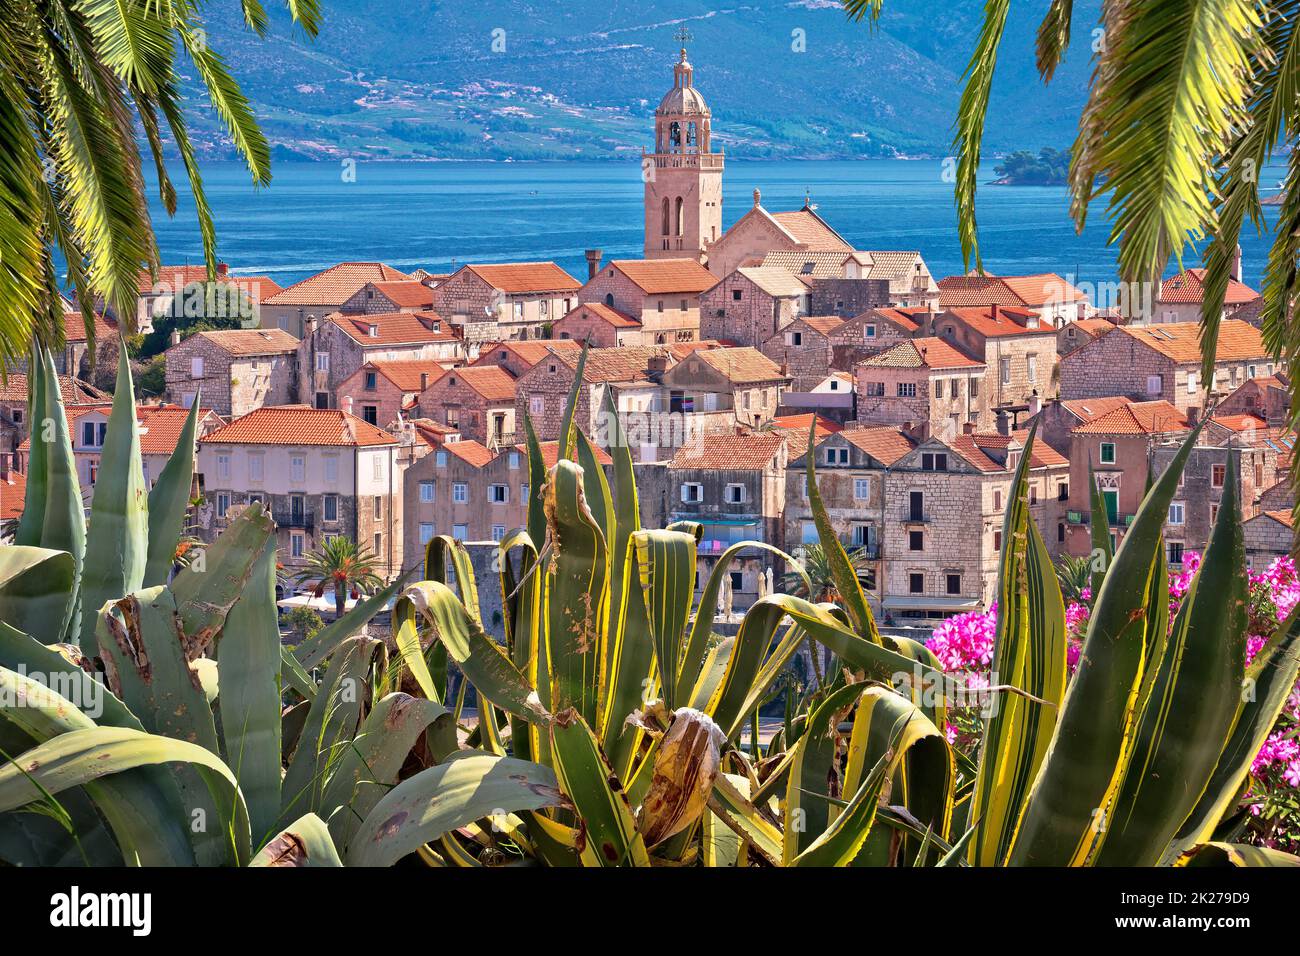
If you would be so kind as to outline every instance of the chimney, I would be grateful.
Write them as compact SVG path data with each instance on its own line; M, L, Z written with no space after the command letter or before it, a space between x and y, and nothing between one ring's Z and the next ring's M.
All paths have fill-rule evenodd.
M927 441L931 436L931 423L927 420L917 423L905 423L904 429L911 437L919 443Z
M647 375L650 379L657 383L661 381L663 374L667 371L668 365L668 360L667 355L662 353L651 356L647 361L646 366Z
M317 317L313 314L308 314L304 321L304 328L307 335L310 335L315 333L317 326Z
M342 406L343 411L349 415L351 415L353 411L353 400L352 396L344 396Z
M224 262L219 262L216 267L216 275L219 277L226 277L228 274L228 265Z
M420 390L423 391L427 389L428 385L428 372L420 372Z
M1238 282L1243 282L1243 255L1241 247L1239 243L1236 247L1232 264L1232 276Z
M181 335L179 330L174 330L170 333L169 342L171 346L179 345L181 341Z
M996 322L1000 321L999 304L995 302L991 304L990 310L990 314L992 321Z
M598 249L589 249L585 251L585 255L588 266L588 280L594 279L600 270L602 255L602 250Z
M1031 417L1038 415L1042 408L1042 401L1036 390L1034 390L1028 402L1028 415Z
M972 422L965 422L962 426L962 433L966 435L972 435L975 431L976 423Z
M998 434L1009 437L1011 429L1011 416L1004 410L998 410L996 420L996 427Z

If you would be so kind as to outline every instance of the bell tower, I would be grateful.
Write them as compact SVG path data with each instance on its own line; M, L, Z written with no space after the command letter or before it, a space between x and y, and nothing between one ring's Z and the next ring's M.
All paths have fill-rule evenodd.
M722 234L722 180L724 154L711 151L711 111L693 85L693 69L684 46L691 36L684 29L675 37L683 44L678 61L674 66L674 84L655 110L655 144L653 152L643 152L642 173L644 183L645 259L690 258L703 262L709 246Z

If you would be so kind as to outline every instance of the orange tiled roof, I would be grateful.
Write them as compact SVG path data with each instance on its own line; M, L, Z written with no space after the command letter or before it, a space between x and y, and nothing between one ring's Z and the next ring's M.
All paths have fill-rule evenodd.
M1280 511L1266 511L1262 513L1288 528L1293 528L1293 513L1290 511L1278 510Z
M1029 438L1029 428L1014 429L1009 436L998 433L975 433L973 437L977 445L983 449L995 448L1006 449L1014 442L1023 448ZM1031 467L1068 466L1070 461L1041 439L1036 439L1031 455Z
M263 300L263 304L275 305L340 306L368 282L407 281L410 276L382 263L376 262L343 262L298 282Z
M643 324L637 319L603 303L598 302L582 303L573 309L560 320L562 322L570 317L585 312L615 328L640 328Z
M413 360L409 361L370 361L362 368L370 368L383 376L402 392L417 392L421 390L422 377L426 385L431 384L443 375L446 370L442 364L433 360Z
M694 259L658 259L654 260L614 260L609 264L620 271L646 294L661 294L678 293L697 294L707 290L717 283L717 278Z
M770 432L705 434L677 449L667 467L676 469L760 470L768 466L786 441L785 434Z
M883 319L909 332L917 331L921 327L920 318L926 315L930 310L924 307L887 307L870 310L865 316L869 318L873 316L879 319Z
M61 395L65 406L111 401L111 396L83 381L67 375L59 375L59 382ZM28 402L28 379L25 373L9 372L0 381L0 402Z
M1101 415L1131 403L1132 400L1124 396L1109 396L1105 397L1067 400L1060 401L1061 406L1083 422L1090 421Z
M844 324L845 320L837 316L802 316L794 321L803 323L815 331L827 336Z
M496 453L478 441L472 440L463 440L442 445L442 450L449 452L474 467L481 468L488 464L496 458Z
M896 462L915 447L915 442L899 428L890 426L867 426L847 429L841 433L844 438L865 453L887 466Z
M1037 305L1086 301L1086 294L1055 273L1041 273L1019 276L1001 276L1001 281L1022 299L1026 305Z
M1230 414L1226 415L1216 415L1211 418L1212 422L1234 432L1240 432L1250 430L1264 431L1268 426L1266 421L1254 415L1248 414Z
M1198 304L1202 302L1204 297L1204 280L1207 271L1203 268L1191 268L1162 281L1157 301L1164 303ZM1260 293L1230 277L1224 299L1224 305L1243 305L1256 299Z
M999 337L1021 335L1056 334L1051 323L1042 321L1039 313L1028 309L990 305L978 307L958 307L946 309L945 315L952 316L976 332L986 337Z
M663 350L652 346L626 346L617 348L589 349L583 377L586 383L643 381L647 379L647 367L650 359L664 355ZM579 359L579 354L569 353L558 357L572 369L576 369Z
M771 423L773 428L785 434L787 440L788 454L792 460L803 455L807 450L809 430L810 426L815 417L817 424L813 442L818 445L828 437L841 431L843 426L829 419L810 413L775 417Z
M1180 364L1197 363L1201 362L1200 324L1195 322L1167 323L1145 326L1117 326L1117 330ZM1236 361L1265 358L1268 354L1259 329L1239 319L1224 319L1220 324L1216 347L1216 361Z
M268 329L243 329L203 331L195 333L230 354L240 356L278 354L294 352L300 341L287 331L276 328Z
M1116 327L1116 323L1103 318L1092 318L1075 320L1069 323L1066 327L1075 327L1094 338L1111 331Z
M6 476L0 479L0 520L19 519L23 513L27 481L26 475L11 469Z
M506 402L513 403L515 399L515 378L503 367L492 365L457 368L450 370L434 384L445 383L449 386L455 381L462 381L486 400L490 402Z
M941 308L983 307L994 304L1010 307L1038 306L1050 303L1078 302L1087 299L1081 291L1055 273L1047 273L1008 277L971 273L964 275L947 277L938 281Z
M398 281L383 281L368 283L377 291L400 308L427 308L433 305L433 289L418 280Z
M164 404L156 406L142 405L137 407L137 420L141 428L140 447L142 454L170 455L177 449L186 420L189 414L189 409L174 404ZM200 408L200 427L204 417L212 412Z
M733 385L741 385L779 381L786 378L778 364L753 347L742 346L733 348L701 349L695 352L699 359L722 375Z
M83 342L88 340L84 315L76 305L65 297L61 296L62 303L65 340L69 342ZM117 323L96 311L93 316L96 341L103 341L116 333L118 329Z
M529 340L509 341L481 346L479 354L479 358L472 364L476 366L494 364L502 350L511 352L522 362L530 367L552 355L561 354L575 354L581 351L582 343L572 340L556 339L554 340Z
M1128 401L1111 410L1100 414L1074 427L1072 434L1135 435L1185 431L1190 427L1185 415L1164 399L1140 402Z
M795 211L770 213L771 217L778 223L802 246L811 251L842 252L851 253L854 249L809 207Z
M457 337L451 329L444 325L440 316L432 311L417 312L400 312L364 315L331 314L330 319L356 342L364 347L370 347L455 341ZM371 328L375 328L375 335L370 333Z
M339 409L317 409L300 405L264 406L234 420L200 439L201 444L245 444L339 446L366 446L396 444L397 440L387 432Z
M989 457L976 441L975 436L967 434L959 434L947 446L980 472L986 472L1006 471L1005 465L1001 464Z
M900 342L880 353L858 363L858 367L905 368L917 368L926 367L934 370L969 369L982 368L986 363L970 357L948 342L935 337L920 337Z
M552 261L478 265L464 266L496 289L508 294L575 291L583 285Z

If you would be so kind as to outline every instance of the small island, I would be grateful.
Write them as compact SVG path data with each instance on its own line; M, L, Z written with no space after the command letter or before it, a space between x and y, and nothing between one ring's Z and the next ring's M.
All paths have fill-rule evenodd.
M1064 185L1068 182L1070 151L1044 147L1036 155L1030 150L1018 150L1007 155L993 168L997 178L992 185L1014 185L1051 186Z

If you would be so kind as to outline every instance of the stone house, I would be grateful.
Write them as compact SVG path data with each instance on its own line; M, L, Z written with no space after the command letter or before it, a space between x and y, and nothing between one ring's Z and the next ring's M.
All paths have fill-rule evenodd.
M457 430L464 439L475 440L494 450L516 442L516 380L506 369L492 364L451 369L430 383L419 394L416 407L420 417L442 423Z
M1038 437L1063 454L1070 455L1073 439L1073 428L1093 420L1101 415L1129 405L1133 400L1125 396L1108 396L1088 399L1051 399L1043 404L1037 417L1038 425Z
M261 327L266 328L280 328L299 338L305 337L308 319L316 319L318 325L329 314L340 311L358 291L370 282L410 281L412 277L380 262L343 262L304 279L277 292L264 299L261 304Z
M1114 329L1117 323L1107 318L1098 318L1080 319L1069 322L1057 332L1057 351L1059 356L1064 356L1091 342Z
M206 265L160 266L156 276L143 269L138 274L138 291L135 331L145 333L153 331L155 319L212 316L243 319L245 327L260 325L261 308L268 299L282 291L281 287L267 276L233 276L225 262L216 265L215 280L209 283Z
M884 586L882 604L888 624L893 619L937 619L987 606L994 600L1006 507L1023 442L1015 437L962 434L947 443L930 436L893 463L885 479L881 580ZM1030 471L1034 484L1050 485L1067 472L1059 456L1045 446L1035 448ZM1035 503L1031 493L1031 515L1041 523L1044 504L1041 497Z
M889 307L869 310L846 320L832 331L829 336L832 351L831 368L852 372L858 363L920 333L931 313L923 307Z
M846 257L853 252L852 246L818 215L814 206L809 201L799 210L773 213L761 206L761 193L756 188L753 198L753 206L707 249L707 265L716 278L728 276L739 267L759 264L767 254L774 252L807 253L825 252L842 254Z
M1176 448L1186 436L1191 423L1180 410L1164 400L1144 401L1125 401L1098 413L1071 429L1069 495L1066 508L1065 553L1080 557L1092 553L1091 528L1091 495L1088 477L1090 466L1105 504L1112 541L1118 546L1145 496L1153 458L1158 447Z
M990 430L997 424L987 388L988 367L984 363L945 341L934 337L919 337L906 340L859 363L855 369L856 419L859 424L898 425L927 423L932 433L944 440L950 440L971 424L978 430Z
M1262 511L1245 520L1242 528L1247 566L1257 572L1263 570L1276 559L1291 554L1295 546L1293 516L1290 510Z
M433 312L398 312L373 315L331 315L321 323L309 319L307 333L297 348L298 390L299 402L321 408L337 407L339 391L342 384L368 362L420 361L454 364L465 359L464 342Z
M755 429L776 417L782 393L789 386L789 379L779 365L757 350L749 347L697 349L662 374L662 393L658 410L685 416L688 433L732 431L737 424Z
M810 294L808 286L789 271L775 267L740 267L720 280L700 296L700 333L702 337L723 340L736 344L757 347L797 317L807 313Z
M1162 280L1155 298L1153 313L1150 321L1154 323L1200 323L1204 299L1204 281L1206 272L1205 268L1191 268ZM1221 314L1225 318L1233 317L1245 307L1259 299L1259 293L1242 283L1240 256L1238 252L1234 276L1229 278Z
M1137 400L1163 399L1184 412L1204 413L1209 402L1234 390L1251 377L1271 375L1285 366L1274 361L1264 344L1259 330L1242 320L1226 319L1221 323L1217 339L1214 382L1206 383L1201 380L1201 354L1198 323L1120 326L1063 358L1060 367L1060 396L1069 399L1124 395Z
M434 294L431 286L415 279L410 280L376 281L367 282L337 310L345 314L382 314L405 311L414 312L432 311Z
M601 302L588 302L577 306L555 324L551 330L554 339L589 343L592 348L615 348L623 346L642 344L643 332L640 320Z
M797 392L810 391L831 372L833 358L832 337L845 320L835 316L802 316L795 319L766 339L759 346L761 352L783 368L792 381L791 388Z
M672 492L669 521L696 521L704 526L697 552L696 590L698 594L721 555L730 547L744 541L775 542L781 540L780 530L786 502L786 473L787 455L786 436L778 432L756 433L739 430L729 433L705 434L677 449L667 465L667 476ZM759 578L774 561L770 553L756 548L744 548L728 568L733 610L743 613L759 596Z
M347 408L349 401L355 413L366 422L386 428L400 417L412 414L418 397L422 391L444 374L446 367L443 363L431 360L410 360L406 361L369 361L341 383L337 392L339 404Z
M283 405L296 401L298 368L296 354L300 342L286 331L277 327L197 332L182 340L173 332L172 344L165 352L165 400L186 407L199 395L203 404L225 417L238 417L264 405Z
M1269 425L1282 425L1288 421L1290 398L1289 379L1284 372L1249 378L1215 405L1215 416L1243 414L1263 418Z
M204 502L198 514L199 535L209 543L244 506L259 500L276 521L279 558L288 578L303 569L306 555L330 537L346 536L374 553L378 575L389 581L403 568L403 470L409 457L401 455L399 438L339 409L318 409L299 406L264 406L213 431L199 441L198 470Z
M939 304L939 288L919 251L872 250L854 252L846 264L846 279L884 280L887 284L888 303L893 307L904 308L938 309Z
M842 545L860 561L859 578L874 609L880 610L879 566L885 521L884 487L888 468L914 447L916 442L902 429L882 426L838 429L819 434L813 446L818 489L832 525ZM783 524L783 549L796 556L803 547L820 541L807 495L806 463L808 433L806 428L801 431L787 430L790 460L786 475L786 505Z
M0 381L0 451L15 451L27 436L30 424L28 420L29 404L29 383L27 373L10 371ZM59 387L65 410L73 406L111 403L112 396L75 377L68 375L59 375Z
M700 337L700 296L717 282L716 277L693 259L655 259L651 260L612 260L604 266L582 287L579 297L581 302L599 302L639 322L641 326L640 346L648 346L699 341Z
M992 306L1036 312L1046 326L1055 330L1063 327L1069 322L1088 317L1092 308L1085 293L1054 272L1017 276L1004 276L971 273L964 275L947 277L939 281L939 307L945 310L960 308L988 309Z
M440 446L411 466L404 484L406 525L404 550L407 568L420 567L428 543L435 535L446 534L464 542L499 542L509 531L526 525L530 491L527 448L522 444L492 449L477 441L468 439ZM549 469L557 460L558 442L544 442L540 444L544 465ZM597 460L611 473L613 461L598 447ZM479 578L481 587L488 583Z
M958 347L965 353L982 359L989 370L985 394L991 408L1021 409L1035 399L1055 392L1058 372L1055 329L1035 311L995 305L984 307L951 307L934 319L932 334Z
M567 314L579 300L580 283L552 261L463 266L433 289L433 311L445 317L459 332L467 344L481 344L513 339L537 339L549 337L550 326Z
M476 359L471 363L475 366L496 365L506 369L516 379L539 362L556 354L566 354L576 358L582 350L581 342L570 339L554 339L549 340L507 341L482 346Z

